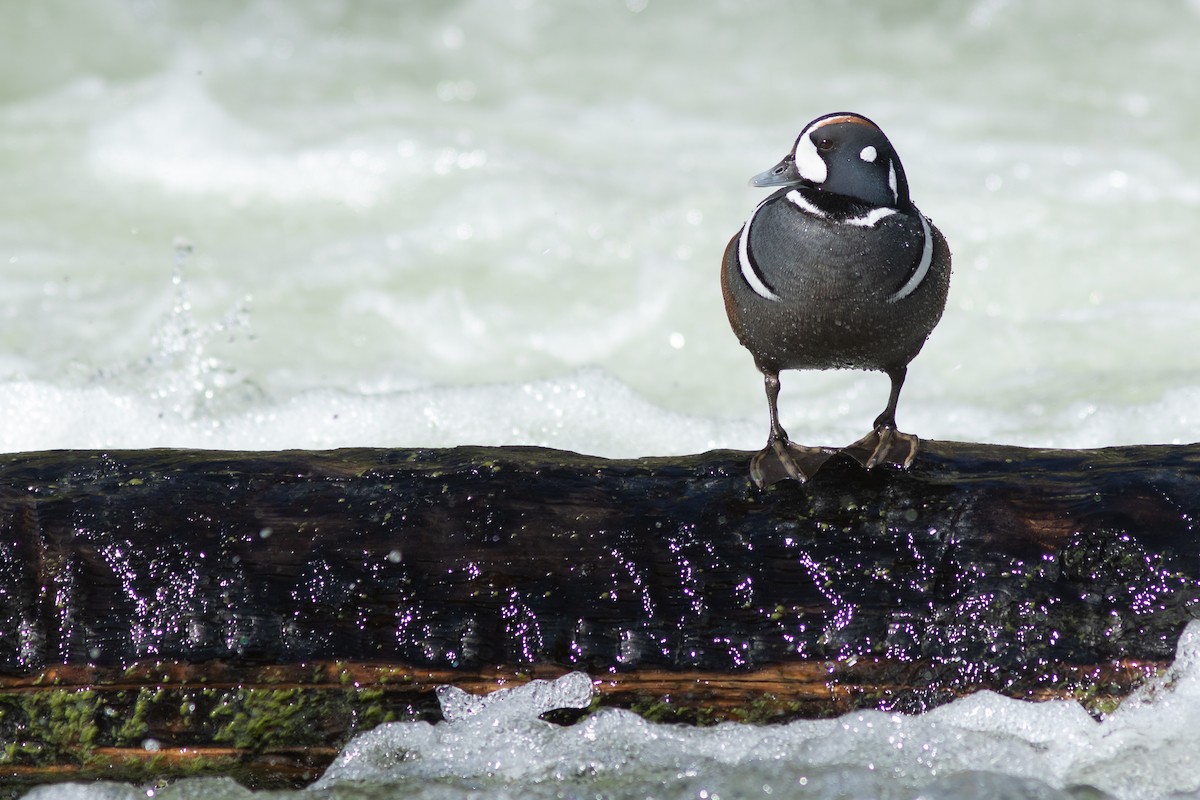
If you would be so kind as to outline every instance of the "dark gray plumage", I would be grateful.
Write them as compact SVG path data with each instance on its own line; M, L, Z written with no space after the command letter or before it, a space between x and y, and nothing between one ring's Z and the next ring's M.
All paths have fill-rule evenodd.
M780 370L848 368L885 371L892 383L889 401L870 434L843 450L869 468L885 463L908 467L916 453L917 437L896 430L895 408L908 366L942 316L950 277L950 253L944 237L912 203L901 162L881 129L861 115L838 112L816 119L801 132L792 151L778 165L752 179L753 186L783 186L760 204L726 249L722 273L723 294L731 326L764 375L771 425L767 447L752 460L751 475L759 486L787 479L806 481L835 450L792 445L778 419L777 402Z

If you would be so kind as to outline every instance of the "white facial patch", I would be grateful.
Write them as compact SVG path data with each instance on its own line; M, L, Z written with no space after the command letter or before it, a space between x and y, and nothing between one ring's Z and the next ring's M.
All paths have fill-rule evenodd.
M861 150L859 155L861 160L868 163L874 163L878 155L877 149L874 146L868 145Z
M898 204L898 186L894 160L889 159L888 185L893 195L893 202Z
M924 239L924 244L921 257L916 269L907 282L895 293L887 298L888 302L896 302L908 296L920 286L927 274L931 265L933 253L933 239L929 224L923 215L917 212L922 226Z
M738 242L738 256L740 271L743 278L755 294L769 301L779 301L780 297L767 287L758 274L751 261L748 246L750 229L756 215L766 202L765 199L754 211L744 225L740 234Z
M795 166L800 177L814 184L824 183L828 176L828 168L824 160L818 152L809 134L811 129L806 129L798 138L794 152Z

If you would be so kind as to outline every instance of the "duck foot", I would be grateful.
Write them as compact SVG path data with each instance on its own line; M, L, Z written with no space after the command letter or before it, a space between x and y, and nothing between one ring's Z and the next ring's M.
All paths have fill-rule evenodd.
M854 443L844 448L842 452L859 462L865 469L871 469L882 464L887 464L906 469L912 464L918 449L919 441L917 436L899 431L892 427L881 426Z
M794 480L802 484L812 477L828 459L839 451L831 448L807 447L794 444L784 439L774 439L761 451L753 456L750 463L751 478L759 489L787 480Z

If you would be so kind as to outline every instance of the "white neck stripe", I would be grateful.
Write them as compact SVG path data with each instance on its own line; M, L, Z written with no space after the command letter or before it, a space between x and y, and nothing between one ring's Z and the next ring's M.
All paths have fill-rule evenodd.
M779 301L780 297L767 287L756 271L750 259L748 244L750 229L756 215L766 202L764 199L756 208L744 225L739 236L738 245L738 258L741 275L749 287L759 296L770 301Z
M896 209L887 207L878 207L873 209L865 215L845 220L845 224L853 225L863 227L874 227L876 223L882 219L898 212Z
M825 219L828 215L806 198L797 190L793 189L786 194L785 198L803 211L812 215Z
M917 215L922 225L924 237L924 245L920 261L912 276L897 292L887 298L888 302L894 303L906 297L916 290L923 281L927 274L931 265L934 247L933 238L929 224L924 215L917 211Z

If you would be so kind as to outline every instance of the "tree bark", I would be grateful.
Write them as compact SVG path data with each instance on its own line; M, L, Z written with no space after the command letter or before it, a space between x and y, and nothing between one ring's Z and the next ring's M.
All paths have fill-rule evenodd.
M476 692L581 668L595 678L600 704L627 706L656 719L772 721L830 715L861 707L919 711L982 688L1024 698L1076 697L1099 714L1169 662L1181 629L1200 609L1200 446L1140 446L1074 452L925 441L911 470L865 469L837 456L810 482L756 490L748 480L748 453L718 451L687 457L611 460L537 448L351 449L324 452L64 451L0 456L0 738L13 744L0 759L10 775L60 770L177 768L237 772L260 785L310 778L351 734L388 719L438 718L434 686L450 682Z

